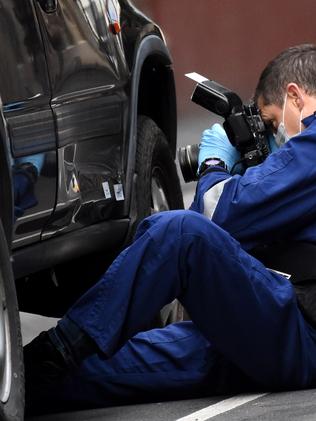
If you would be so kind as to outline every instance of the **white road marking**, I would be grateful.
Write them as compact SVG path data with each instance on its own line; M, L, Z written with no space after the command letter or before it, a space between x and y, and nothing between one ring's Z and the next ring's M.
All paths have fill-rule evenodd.
M254 394L238 395L231 398L226 399L210 406L202 409L186 416L178 419L175 421L205 421L210 419L216 416L231 410L235 408L257 399L264 396L269 393L264 393L262 394Z

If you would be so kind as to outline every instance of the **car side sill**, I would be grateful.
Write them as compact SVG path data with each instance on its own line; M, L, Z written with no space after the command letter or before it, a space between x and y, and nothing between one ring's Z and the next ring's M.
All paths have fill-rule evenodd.
M70 260L82 256L101 250L105 252L112 251L121 246L124 242L130 223L130 219L121 219L108 221L90 226L79 230L57 236L33 245L14 250L13 255L13 268L15 280L25 276Z

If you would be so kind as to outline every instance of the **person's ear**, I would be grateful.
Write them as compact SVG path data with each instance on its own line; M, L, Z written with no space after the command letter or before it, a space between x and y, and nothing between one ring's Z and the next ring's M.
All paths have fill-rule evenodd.
M288 96L292 101L295 107L296 106L300 111L303 109L304 105L304 95L302 89L295 83L292 82L288 84L286 90Z

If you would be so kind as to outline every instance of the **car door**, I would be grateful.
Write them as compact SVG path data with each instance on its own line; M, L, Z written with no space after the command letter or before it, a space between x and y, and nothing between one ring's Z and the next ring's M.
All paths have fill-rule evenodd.
M48 13L44 6L46 2L34 1L42 30L52 94L51 101L56 127L58 150L58 170L59 174L56 210L46 226L43 238L70 231L108 219L122 217L124 210L124 175L122 157L122 152L126 121L127 104L126 85L129 76L125 61L119 32L112 28L114 18L119 21L119 2L112 0L59 0L55 2L56 8Z
M44 51L40 32L31 0L2 0L0 18L0 37L1 41L0 58L0 93L3 106L3 113L8 129L9 136L8 140L11 158L15 191L15 220L13 246L15 248L39 241L42 229L52 212L55 204L56 174L56 142L53 116L50 104L51 96Z

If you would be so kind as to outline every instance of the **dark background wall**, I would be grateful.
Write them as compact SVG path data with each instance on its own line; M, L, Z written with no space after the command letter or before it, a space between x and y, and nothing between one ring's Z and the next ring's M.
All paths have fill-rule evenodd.
M187 99L190 94L193 85L182 76L187 72L197 71L237 91L247 101L251 96L257 80L257 76L268 60L281 50L291 45L306 42L316 42L316 0L135 0L134 4L145 13L152 17L164 31L174 60L174 67L176 72L180 114L188 109Z

